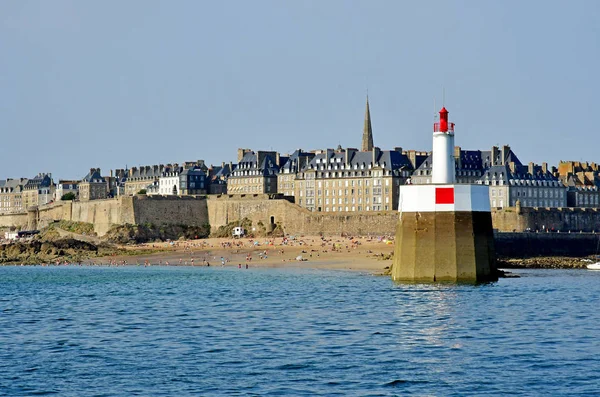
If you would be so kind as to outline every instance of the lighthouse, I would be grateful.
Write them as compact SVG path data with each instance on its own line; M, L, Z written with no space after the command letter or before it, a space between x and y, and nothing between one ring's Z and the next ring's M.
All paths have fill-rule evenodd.
M444 106L439 113L439 123L434 123L433 144L433 159L432 182L442 184L451 184L455 182L455 170L454 147L454 123L448 123L448 112Z
M439 122L433 124L432 179L432 183L424 185L405 185L400 187L399 208L399 219L396 232L396 243L391 276L396 281L436 282L440 281L463 282L479 282L497 279L497 274L488 186L473 184L455 184L454 133L455 125L448 120L448 112L444 106L439 113Z

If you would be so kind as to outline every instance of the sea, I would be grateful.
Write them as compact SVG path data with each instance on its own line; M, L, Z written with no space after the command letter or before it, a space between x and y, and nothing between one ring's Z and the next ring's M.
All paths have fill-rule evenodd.
M353 271L310 270L301 268L143 267L26 267L0 266L0 396L348 396L592 396L600 394L600 273L584 270L515 270L521 276L478 285L444 284L396 284L388 277Z

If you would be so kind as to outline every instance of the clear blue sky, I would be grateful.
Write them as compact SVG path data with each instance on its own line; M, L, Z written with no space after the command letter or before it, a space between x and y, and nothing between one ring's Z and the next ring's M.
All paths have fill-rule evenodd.
M457 123L456 144L468 149L488 149L495 144L509 144L523 162L571 160L600 161L597 118L600 60L600 1L354 1L348 0L274 1L32 1L16 0L0 2L0 177L30 177L39 172L52 172L55 178L82 178L92 166L108 169L201 159L214 164L236 160L237 147L290 152L297 148L360 147L367 87L369 92L375 144L385 150L396 146L430 151L434 98L440 108L443 86L451 120Z

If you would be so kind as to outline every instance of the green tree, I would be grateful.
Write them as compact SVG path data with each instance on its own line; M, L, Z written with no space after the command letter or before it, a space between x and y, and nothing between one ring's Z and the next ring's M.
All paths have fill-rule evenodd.
M62 202L63 201L70 201L75 200L76 196L73 192L70 192L65 194L61 197Z
M142 195L146 195L147 191L146 189L142 189L136 194Z

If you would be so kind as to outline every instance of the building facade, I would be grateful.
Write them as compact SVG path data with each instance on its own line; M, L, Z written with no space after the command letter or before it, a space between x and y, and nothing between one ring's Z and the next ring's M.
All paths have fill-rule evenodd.
M199 195L207 193L206 178L206 174L202 168L198 166L193 166L186 168L176 165L175 165L164 172L163 176L159 177L158 194L163 195Z
M371 152L365 152L350 148L346 149L338 148L337 150L329 149L316 152L314 158L297 175L295 181L295 203L311 211L334 212L379 211L397 210L399 186L405 183L410 177L413 170L410 160L401 150L383 151L376 147Z
M58 180L60 181L56 184L56 188L54 197L54 201L59 201L65 194L69 193L73 193L77 199L79 190L79 181L67 180Z
M227 187L228 179L232 173L234 169L234 165L231 163L226 163L222 162L221 166L212 166L209 168L207 177L208 183L209 194L227 194Z
M27 183L23 186L22 197L23 207L26 209L32 206L38 206L47 204L53 201L55 188L51 174L41 173L32 178L27 180Z
M24 185L28 182L26 178L14 179L0 180L0 213L6 213L23 212L25 209L23 205L22 194Z
M149 186L154 184L154 182L159 182L159 179L166 170L172 167L170 164L166 166L160 165L133 167L129 169L124 184L124 195L132 196L143 190L148 190Z
M567 188L567 206L573 207L596 208L600 206L600 168L597 163L592 163L573 161L560 161L558 167L557 176Z
M254 152L247 149L238 149L238 163L228 179L227 184L227 194L254 194L277 193L277 175L279 171L279 164L280 158L278 153L273 151L260 151Z
M307 167L315 156L315 152L303 152L300 148L290 155L285 157L277 177L277 186L278 192L286 196L295 196L295 184L296 176L303 168Z
M550 171L545 163L541 166L530 163L526 166L511 162L507 165L497 165L488 168L478 183L489 185L491 208L515 207L518 201L521 207L546 207L561 208L567 206L566 188L556 176Z
M86 201L102 199L106 199L108 194L108 187L105 179L101 176L101 172L99 168L91 168L88 174L83 178L79 184L79 199L82 201Z

